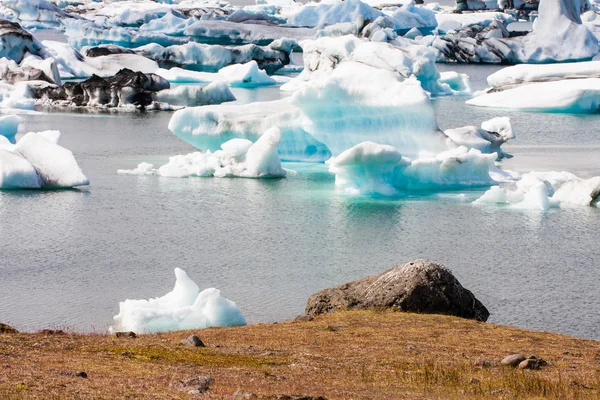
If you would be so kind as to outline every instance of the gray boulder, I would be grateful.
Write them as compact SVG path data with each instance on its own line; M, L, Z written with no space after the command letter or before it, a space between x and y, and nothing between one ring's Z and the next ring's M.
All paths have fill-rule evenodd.
M388 270L378 275L370 276L360 280L344 284L337 287L326 289L309 297L305 311L306 315L312 316L343 309L359 309L392 308L408 312L446 314L485 322L489 316L488 310L471 292L463 287L453 275L450 270L437 263L424 260L418 260Z

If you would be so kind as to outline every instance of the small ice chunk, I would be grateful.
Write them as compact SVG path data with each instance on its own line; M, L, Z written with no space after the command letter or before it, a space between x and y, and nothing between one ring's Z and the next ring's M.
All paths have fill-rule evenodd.
M42 135L32 132L30 132L20 139L16 145L16 150L28 161L32 164L44 182L44 186L54 188L67 188L85 185L89 185L89 181L84 175L73 156L72 152L48 140Z
M219 290L212 288L201 291L196 283L190 279L186 273L179 268L175 268L176 283L174 289L164 296L145 300L126 300L119 303L119 314L114 317L115 324L110 328L111 331L120 330L142 333L151 333L190 329L197 329L220 326L238 326L245 325L246 321L237 305L228 299L221 297Z
M31 163L19 155L7 150L0 149L0 189L40 189L43 183L36 170L31 164Z
M6 137L11 143L15 143L15 135L17 134L18 128L21 118L17 115L6 115L4 116L0 116L0 136Z
M253 60L244 64L238 64L230 65L220 69L218 73L221 78L230 85L236 87L248 87L270 85L278 84L276 80L267 75L267 73L259 68L256 61Z
M578 205L580 206L597 205L600 198L600 177L595 177L584 180L572 180L565 183L559 188L557 189L552 198L554 200L560 201L561 206L566 205Z

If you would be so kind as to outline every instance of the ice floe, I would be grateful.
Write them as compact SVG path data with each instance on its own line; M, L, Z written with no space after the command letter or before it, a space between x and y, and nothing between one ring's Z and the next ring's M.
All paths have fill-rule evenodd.
M60 134L54 131L36 133L32 132L26 134L14 145L0 143L0 189L11 189L70 188L80 186L89 185L89 181L82 172L71 152L57 144Z
M287 173L282 167L277 151L281 135L277 128L272 128L266 132L254 143L246 139L232 139L222 144L220 150L214 151L198 152L170 157L167 164L155 169L153 165L148 163L142 163L132 170L118 170L118 174L125 175L154 175L179 178L190 177L214 177L271 178L284 177Z
M467 104L475 106L527 111L548 112L579 113L594 113L600 111L600 78L588 78L586 79L570 79L526 84L502 90L492 89L486 93L468 100Z
M512 208L538 210L544 211L554 207L598 206L598 202L600 194L600 176L588 179L581 179L570 173L564 172L533 172L525 174L514 183L501 186L494 186L473 203L481 205L506 205Z
M462 147L431 155L423 155L413 159L404 156L394 147L370 142L363 142L333 158L328 163L330 172L336 174L336 185L349 193L386 196L395 195L402 191L454 189L468 187L489 186L497 182L508 180L507 174L495 166L496 154L483 154L479 150Z
M186 273L179 268L175 268L176 283L172 291L163 296L146 300L126 300L119 303L119 314L114 317L114 323L111 327L110 331L132 331L138 333L152 333L201 328L245 325L246 321L239 308L235 303L221 296L220 291L214 288L205 289L201 291L196 283L190 279Z

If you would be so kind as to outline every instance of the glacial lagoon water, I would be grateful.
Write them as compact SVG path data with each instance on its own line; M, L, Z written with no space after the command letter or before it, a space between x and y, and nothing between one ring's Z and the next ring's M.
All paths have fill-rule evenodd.
M600 251L598 231L600 208L551 209L548 213L469 204L482 190L415 194L399 199L375 199L348 196L334 190L334 180L324 165L285 164L297 172L282 180L265 180L196 178L181 179L116 175L117 168L132 168L144 160L161 165L169 156L195 151L166 130L171 113L67 113L24 115L20 133L59 128L63 135L60 143L72 150L92 184L84 190L0 192L0 320L26 331L58 326L80 331L106 331L123 299L156 297L170 291L174 283L173 269L180 266L203 288L213 286L239 305L250 323L287 320L302 312L308 296L321 289L359 278L417 258L427 258L443 262L491 311L490 322L600 339L600 291ZM466 107L463 98L444 98L434 100L441 128L475 124L494 116L511 115L518 139L505 148L516 156L505 164L513 170L567 170L584 177L600 175L600 116L521 113ZM485 78L498 67L474 66L439 66L441 70L453 69L470 74L476 89L485 88ZM241 102L279 98L277 87L235 91Z

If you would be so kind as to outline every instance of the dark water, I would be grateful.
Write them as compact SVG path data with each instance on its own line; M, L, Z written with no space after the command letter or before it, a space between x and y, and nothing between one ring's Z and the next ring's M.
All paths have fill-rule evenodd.
M286 165L299 173L280 180L213 179L209 178L174 179L115 175L118 168L131 168L143 161L162 163L170 156L195 150L166 131L170 113L62 114L24 116L21 132L58 128L63 132L62 145L72 150L92 183L89 189L53 192L0 192L0 237L2 241L0 264L0 320L22 329L38 329L59 325L82 331L104 331L118 310L118 302L127 298L146 298L162 295L173 287L175 266L184 269L202 287L215 286L240 306L250 323L289 319L302 312L307 297L320 289L362 277L417 258L430 258L447 264L465 286L473 291L493 313L489 321L600 339L599 324L600 247L598 240L599 208L553 209L545 213L473 206L468 202L482 192L425 194L395 201L348 197L335 192L333 178L323 165ZM519 139L507 149L516 154L509 167L516 169L565 169L585 176L600 175L598 117L511 113ZM460 97L434 100L441 128L471 124L506 113L468 107ZM484 86L486 77L496 67L467 67L477 86ZM278 91L247 91L247 99L278 97Z

